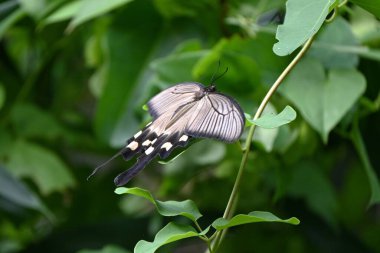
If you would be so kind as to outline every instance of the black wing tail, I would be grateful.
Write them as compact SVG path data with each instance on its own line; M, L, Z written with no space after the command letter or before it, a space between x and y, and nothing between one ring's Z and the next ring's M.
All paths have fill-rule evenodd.
M129 169L128 170L121 173L114 179L114 182L117 187L119 187L126 184L142 170L143 170L148 163L155 157L153 156L146 156L142 155L134 165Z

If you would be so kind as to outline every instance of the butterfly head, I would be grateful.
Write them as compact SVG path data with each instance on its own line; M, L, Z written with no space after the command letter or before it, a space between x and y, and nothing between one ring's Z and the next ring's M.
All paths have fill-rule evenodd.
M216 90L216 85L214 84L210 84L212 85L207 86L204 91L207 92L215 92Z

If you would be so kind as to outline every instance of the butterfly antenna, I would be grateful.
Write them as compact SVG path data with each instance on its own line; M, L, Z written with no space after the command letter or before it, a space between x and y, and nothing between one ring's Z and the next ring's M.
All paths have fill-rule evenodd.
M221 78L223 76L228 72L228 67L226 67L225 71L214 79L214 82Z
M219 59L218 64L217 70L213 73L210 83L211 86L216 80L218 80L216 79L218 78L214 79L216 73L218 73L220 68L221 63Z

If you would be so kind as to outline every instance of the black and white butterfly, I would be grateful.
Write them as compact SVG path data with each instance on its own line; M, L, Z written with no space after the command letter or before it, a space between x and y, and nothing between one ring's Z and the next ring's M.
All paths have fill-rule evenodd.
M211 138L230 143L239 139L243 131L245 120L244 114L238 103L232 98L216 91L215 85L205 86L199 83L191 82L186 83L181 83L164 90L155 96L147 103L149 112L154 119L140 131L127 141L127 145L117 154L112 159L121 154L125 160L131 159L135 154L139 156L136 163L128 170L123 172L116 177L114 181L117 186L124 185L137 174L153 159L158 155L163 159L167 158L174 148L179 146L185 147L191 138ZM98 169L104 166L104 164L97 167L90 176L94 174Z

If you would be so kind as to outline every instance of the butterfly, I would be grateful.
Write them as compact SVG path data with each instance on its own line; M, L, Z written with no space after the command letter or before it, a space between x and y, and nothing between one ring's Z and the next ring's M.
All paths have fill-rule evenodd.
M121 149L116 155L106 162L95 169L89 177L111 160L120 155L126 160L130 160L134 156L138 156L137 161L131 168L121 173L113 180L117 187L124 185L140 172L148 163L158 155L163 159L167 158L176 147L185 147L191 138L210 138L229 143L233 142L239 139L244 129L245 119L243 111L237 102L232 98L216 91L216 87L214 84L207 86L194 82L187 82L175 85L162 91L149 100L147 104L149 112L153 119L150 123L128 140L126 146Z

